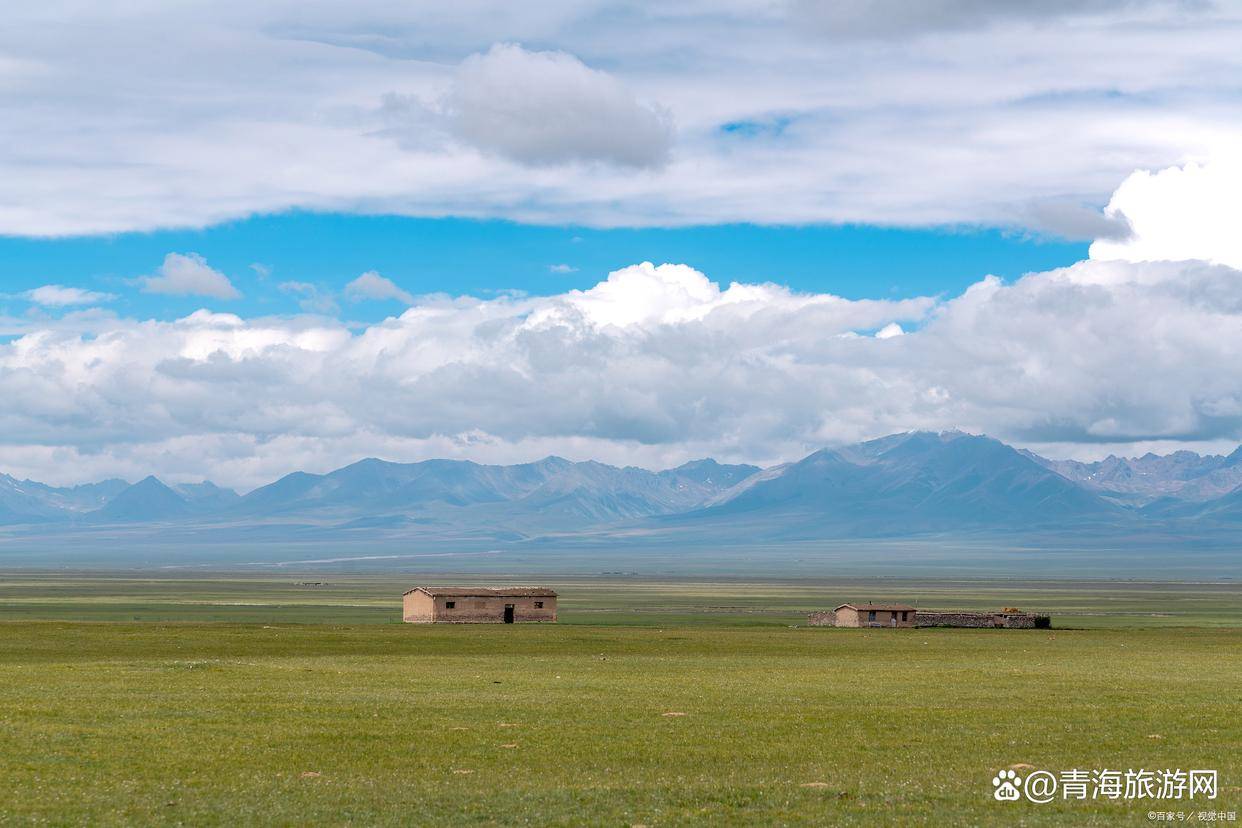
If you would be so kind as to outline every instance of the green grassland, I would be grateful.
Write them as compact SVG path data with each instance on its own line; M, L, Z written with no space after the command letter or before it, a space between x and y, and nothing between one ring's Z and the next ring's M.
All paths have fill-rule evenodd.
M1146 824L1153 802L997 803L989 781L997 769L1023 763L1042 768L1216 768L1221 795L1211 804L1161 804L1159 810L1242 810L1242 595L1236 585L1013 581L654 581L620 578L549 579L564 595L558 625L421 626L398 623L397 597L409 578L332 576L323 587L297 586L298 578L215 576L175 579L12 573L0 577L0 822L17 824L354 825L619 825ZM848 600L917 600L927 608L1016 606L1052 612L1053 630L841 630L798 626L807 611Z

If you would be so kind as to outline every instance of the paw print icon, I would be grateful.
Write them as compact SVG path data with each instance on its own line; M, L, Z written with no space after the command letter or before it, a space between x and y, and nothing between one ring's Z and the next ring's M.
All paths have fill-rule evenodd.
M1022 784L1022 779L1012 770L1003 770L991 779L994 790L993 796L997 801L1010 802L1019 800L1021 795L1019 789Z

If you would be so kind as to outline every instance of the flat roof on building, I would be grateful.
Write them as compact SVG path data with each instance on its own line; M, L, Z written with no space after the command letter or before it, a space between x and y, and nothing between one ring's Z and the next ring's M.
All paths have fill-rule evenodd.
M452 586L420 586L407 590L404 594L420 591L432 597L556 597L557 593L553 590L545 587L474 587Z
M834 608L837 610L847 608L859 611L917 611L915 607L909 605L899 604L856 604L846 603Z

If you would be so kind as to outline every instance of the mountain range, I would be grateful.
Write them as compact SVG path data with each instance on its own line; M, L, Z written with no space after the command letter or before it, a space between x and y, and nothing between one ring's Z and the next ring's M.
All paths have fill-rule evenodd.
M1137 458L1121 458L1111 455L1103 460L1090 463L1068 460L1052 461L1023 450L1027 457L1067 478L1119 501L1142 505L1168 496L1177 500L1206 501L1224 496L1242 486L1242 446L1227 456L1214 455L1202 456L1190 451L1179 451L1163 456L1149 453Z
M510 541L557 537L627 535L705 537L766 541L923 536L979 532L996 534L1070 530L1121 537L1142 531L1231 533L1242 527L1242 449L1227 456L1202 456L1186 451L1128 459L1112 457L1093 463L1049 460L988 437L955 432L909 432L840 448L819 450L796 462L765 468L700 460L660 472L552 457L505 467L449 459L400 464L369 458L325 474L293 473L243 495L208 482L169 485L152 476L131 484L116 479L62 489L0 474L0 525L36 532L84 532L137 527L207 537L471 538Z

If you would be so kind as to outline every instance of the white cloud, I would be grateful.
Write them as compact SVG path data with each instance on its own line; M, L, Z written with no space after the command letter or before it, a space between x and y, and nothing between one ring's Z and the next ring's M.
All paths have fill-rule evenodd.
M577 272L578 268L572 266L564 263L557 264L549 265L549 271L558 274L567 274Z
M1204 163L1190 163L1153 172L1142 169L1130 175L1115 192L1107 207L1108 214L1126 218L1132 229L1131 236L1120 240L1100 239L1090 247L1092 259L1139 261L1202 259L1242 269L1242 225L1238 222L1242 211L1242 157L1232 156Z
M798 293L776 284L718 284L688 266L640 264L615 272L594 288L546 297L423 297L399 316L358 330L324 317L253 319L201 311L172 323L93 317L71 320L26 320L21 335L0 345L0 385L7 391L2 446L8 471L39 479L156 472L177 479L207 475L244 488L298 467L321 470L370 454L404 461L442 455L510 463L550 454L659 466L709 454L725 459L775 463L818 447L914 428L962 428L1033 446L1079 447L1078 454L1153 445L1215 448L1242 439L1242 381L1232 356L1242 350L1242 273L1216 264L1088 261L1007 284L989 277L957 297L884 301ZM880 339L865 333L897 330L905 335Z
M894 322L885 326L876 332L874 336L878 339L888 339L904 335L904 331L900 324Z
M143 292L161 294L205 296L220 299L238 299L241 295L224 274L210 267L203 256L193 253L184 254L168 253L155 275L140 277L138 281Z
M1033 202L1015 209L1014 219L1017 224L1043 234L1072 240L1100 240L1121 241L1130 237L1132 229L1125 216L1116 212L1106 213L1098 208L1070 199L1054 198Z
M907 36L947 30L981 28L1001 22L1045 22L1059 18L1092 16L1153 6L1177 7L1177 0L1162 3L1157 0L1043 0L1033 3L1022 0L922 0L914 4L901 0L793 0L792 5L801 18L831 34L842 36Z
M727 301L717 285L697 270L684 265L663 264L657 267L648 261L610 273L606 280L585 291L572 290L561 300L584 319L598 326L613 326L624 327L636 324L674 322L691 317L700 318ZM537 319L564 315L561 305L551 305Z
M345 288L345 295L353 301L374 300L393 300L409 305L415 302L413 295L401 288L393 282L374 271L368 271L347 284Z
M1242 75L1238 4L1092 2L1086 16L1057 1L1046 14L1031 4L939 1L896 16L893 3L832 4L844 15L908 26L899 39L874 38L861 23L828 38L788 3L540 3L538 10L485 0L447 7L427 0L281 3L217 2L86 4L59 1L8 7L0 50L20 63L5 79L0 143L21 148L0 158L0 234L58 235L193 226L293 208L602 225L678 225L708 222L870 222L886 224L992 223L1076 234L1097 232L1098 212L1118 182L1136 169L1158 169L1242 146L1242 117L1225 79ZM677 127L673 152L650 106L656 100L674 114ZM445 102L458 102L457 119L442 111Z
M49 307L59 307L95 304L110 301L116 297L111 294L73 287L52 284L38 287L25 292L23 296L33 303Z
M561 52L532 52L512 44L498 44L485 53L468 57L459 67L449 101L454 132L472 145L526 164L556 164L577 161L601 161L628 167L660 167L668 160L673 134L671 115L663 109L640 103L632 92L608 73L587 67L574 56Z
M284 281L277 286L281 292L293 295L298 297L298 304L301 309L310 313L325 314L333 314L338 311L339 307L331 291L310 283L295 281Z

